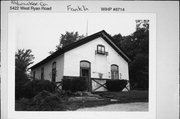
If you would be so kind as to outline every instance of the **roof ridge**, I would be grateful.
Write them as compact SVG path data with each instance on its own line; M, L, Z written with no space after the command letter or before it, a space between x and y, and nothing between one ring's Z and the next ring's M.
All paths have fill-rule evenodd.
M111 46L111 47L115 48L116 51L121 54L121 56L125 58L125 60L130 61L130 58L119 48L117 46L112 40L111 42L112 37L104 30L102 30L98 32L86 37L82 38L82 39L72 43L68 45L63 48L56 51L52 54L47 57L31 67L29 68L32 69L44 64L49 61L56 57L61 55L68 51L80 46L95 39L99 37L101 37L105 38L106 42L108 42ZM111 40L108 40L109 39ZM121 51L118 51L119 50Z

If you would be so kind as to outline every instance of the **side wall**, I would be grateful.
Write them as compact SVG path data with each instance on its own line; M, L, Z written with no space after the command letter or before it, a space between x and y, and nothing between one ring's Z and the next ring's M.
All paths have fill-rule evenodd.
M64 55L60 55L62 56L59 56L45 64L37 68L32 70L32 72L35 71L36 73L35 78L40 79L41 79L41 68L44 67L44 79L46 80L50 80L50 81L52 80L51 76L52 78L52 63L55 62L56 62L56 71L57 69L56 76L56 83L57 81L61 81L61 80L63 77L64 60Z
M65 53L64 56L64 76L80 76L80 61L82 60L86 60L90 62L91 62L91 77L94 78L99 78L98 72L103 74L103 77L101 78L111 79L111 65L114 64L118 65L119 67L119 77L122 79L130 80L129 79L128 63L103 39L100 37L83 45L76 48ZM97 45L100 44L101 44L105 46L105 51L108 52L108 56L103 55L95 54L96 49L97 51Z

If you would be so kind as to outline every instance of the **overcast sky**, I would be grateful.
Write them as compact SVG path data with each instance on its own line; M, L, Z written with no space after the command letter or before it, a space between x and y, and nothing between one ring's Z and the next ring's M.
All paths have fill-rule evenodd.
M54 52L55 47L59 42L59 41L61 34L65 34L66 31L77 31L81 36L81 34L85 35L87 31L87 22L88 24L88 35L90 35L102 30L104 30L111 35L117 34L120 33L124 36L129 35L135 31L135 19L134 15L129 14L111 13L11 13L13 14L9 14L9 27L10 29L9 34L16 42L16 52L18 48L19 49L31 49L35 57L34 64L40 61L48 56L49 54L48 52L53 50Z

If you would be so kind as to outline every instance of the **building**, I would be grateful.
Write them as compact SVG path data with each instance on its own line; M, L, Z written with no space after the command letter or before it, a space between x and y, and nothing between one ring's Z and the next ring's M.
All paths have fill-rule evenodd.
M33 73L33 77L37 79L50 80L54 82L59 82L65 77L73 78L78 77L87 77L89 87L89 91L105 91L106 89L104 86L106 80L121 79L129 80L129 72L128 63L131 61L125 53L120 49L112 42L112 37L103 30L94 34L77 41L57 51L40 62L31 67L32 73Z

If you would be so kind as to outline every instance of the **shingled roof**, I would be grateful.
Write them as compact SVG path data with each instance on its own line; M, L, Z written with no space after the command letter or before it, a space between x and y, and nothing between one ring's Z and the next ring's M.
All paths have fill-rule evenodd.
M96 33L84 38L77 41L69 45L64 47L64 48L58 50L49 56L45 58L45 59L34 65L29 69L33 69L38 67L57 57L65 53L66 52L71 50L82 45L91 41L99 37L102 37L114 50L128 62L129 62L132 60L118 47L117 46L113 41L112 39L113 39L106 31L102 30L102 31Z

